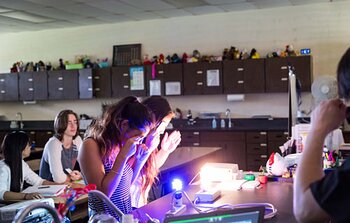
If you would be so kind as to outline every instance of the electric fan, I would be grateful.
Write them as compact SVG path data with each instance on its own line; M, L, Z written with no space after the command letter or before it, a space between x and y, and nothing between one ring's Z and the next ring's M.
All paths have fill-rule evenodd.
M327 76L320 76L316 78L312 84L311 91L313 96L315 100L315 104L318 105L321 101L331 99L337 98L338 96L338 92L337 81L335 77L326 75Z

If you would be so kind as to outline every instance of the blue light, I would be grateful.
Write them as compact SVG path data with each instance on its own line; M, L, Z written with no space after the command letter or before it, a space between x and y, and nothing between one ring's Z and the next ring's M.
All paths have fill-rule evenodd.
M305 55L309 55L311 53L311 49L309 48L304 48L306 49L302 49L300 50L300 54Z
M176 178L176 180L175 178L172 182L172 189L177 191L182 190L183 186L183 184L181 180Z

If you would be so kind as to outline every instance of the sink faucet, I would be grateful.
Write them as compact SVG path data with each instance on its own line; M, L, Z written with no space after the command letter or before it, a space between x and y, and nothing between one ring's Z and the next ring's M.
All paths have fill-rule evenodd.
M232 127L231 116L230 109L226 109L225 116L226 114L226 118L228 118L228 128L231 128Z
M24 126L23 121L23 117L21 112L17 112L16 115L17 120L19 124L19 128L22 129L23 129Z

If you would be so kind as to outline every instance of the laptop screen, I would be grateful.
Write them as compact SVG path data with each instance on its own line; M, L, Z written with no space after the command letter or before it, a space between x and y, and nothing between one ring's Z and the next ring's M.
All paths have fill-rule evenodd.
M164 219L164 223L262 223L264 214L264 207L254 207L250 208L242 208L230 210L214 211L214 212L194 214L190 215L177 216L167 217Z

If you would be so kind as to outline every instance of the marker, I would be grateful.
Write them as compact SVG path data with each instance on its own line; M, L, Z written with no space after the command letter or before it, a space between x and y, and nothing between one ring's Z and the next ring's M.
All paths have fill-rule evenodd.
M48 186L42 186L40 187L37 188L40 189L51 188Z

